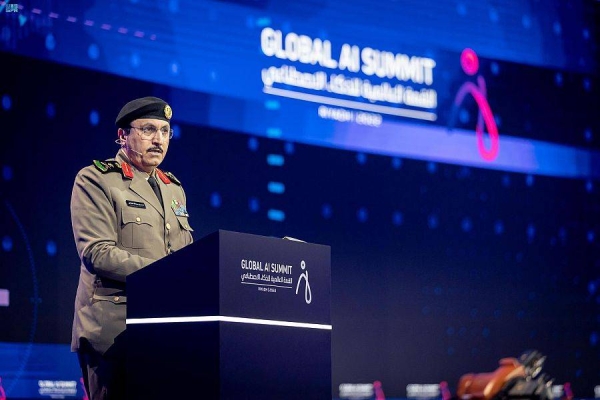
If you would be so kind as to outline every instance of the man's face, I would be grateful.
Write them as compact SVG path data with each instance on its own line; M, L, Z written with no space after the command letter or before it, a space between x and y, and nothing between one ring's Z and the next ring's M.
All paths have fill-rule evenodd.
M150 173L162 162L168 151L170 126L168 122L157 119L138 119L131 122L130 127L129 134L124 136L125 142L125 150L128 157L137 169Z

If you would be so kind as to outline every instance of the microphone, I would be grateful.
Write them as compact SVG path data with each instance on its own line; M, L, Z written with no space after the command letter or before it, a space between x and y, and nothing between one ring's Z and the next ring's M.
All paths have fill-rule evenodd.
M130 145L125 144L125 148L128 150L130 150L137 154L141 156L143 156L143 153L140 152L136 150L129 146Z
M123 147L128 150L130 150L137 154L141 156L144 154L136 150L129 146L123 138L118 138L120 139L116 139L115 142Z

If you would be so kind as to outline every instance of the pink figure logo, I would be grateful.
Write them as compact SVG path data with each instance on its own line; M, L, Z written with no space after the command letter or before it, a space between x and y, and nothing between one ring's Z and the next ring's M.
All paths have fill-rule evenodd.
M5 391L2 385L2 380L0 377L0 400L5 400L7 399Z
M563 385L564 398L563 396L563 399L566 400L571 400L575 397L571 388L571 384L568 382Z
M499 136L497 126L492 112L486 96L486 86L484 78L480 75L477 75L477 84L470 82L465 82L458 91L454 101L451 121L453 121L456 112L467 94L471 94L479 107L476 129L477 146L481 157L487 161L492 161L497 157L499 150ZM477 74L479 67L479 62L477 54L471 48L465 48L461 54L460 60L463 71L470 76ZM484 123L488 133L491 147L487 148L484 142Z
M450 392L448 384L446 381L441 381L439 387L440 385L441 399L444 400L450 400L452 396Z
M385 400L385 396L383 391L382 388L382 384L380 381L376 381L374 382L373 383L373 387L375 398L375 400Z

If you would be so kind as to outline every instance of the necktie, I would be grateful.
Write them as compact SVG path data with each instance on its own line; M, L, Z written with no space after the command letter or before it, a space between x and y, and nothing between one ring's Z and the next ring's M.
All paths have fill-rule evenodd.
M164 208L163 200L161 194L160 189L156 180L154 176L150 176L148 179L148 182L152 188L155 194L159 200L162 207Z

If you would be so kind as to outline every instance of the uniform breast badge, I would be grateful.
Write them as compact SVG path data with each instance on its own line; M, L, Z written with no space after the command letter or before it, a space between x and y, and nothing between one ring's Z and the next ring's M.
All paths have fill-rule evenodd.
M176 216L180 216L189 217L189 215L186 208L184 204L175 199L173 199L171 204L171 208L172 208Z

